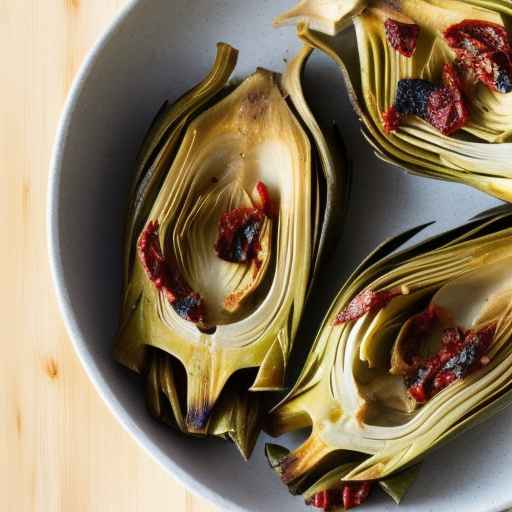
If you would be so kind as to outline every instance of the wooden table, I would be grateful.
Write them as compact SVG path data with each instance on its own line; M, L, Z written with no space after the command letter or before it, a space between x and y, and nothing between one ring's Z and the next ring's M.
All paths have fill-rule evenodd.
M0 192L1 280L0 317L2 329L2 360L0 376L0 510L10 512L153 511L194 512L213 511L212 507L190 495L143 452L115 421L93 389L78 361L69 342L57 308L48 268L45 213L49 158L59 116L72 80L83 58L97 37L127 0L0 0L0 54L2 65L0 82L1 104L0 131L1 179Z

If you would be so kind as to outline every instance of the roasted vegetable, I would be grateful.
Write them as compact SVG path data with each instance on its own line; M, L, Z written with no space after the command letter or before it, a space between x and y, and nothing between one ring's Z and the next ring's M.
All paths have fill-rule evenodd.
M413 229L382 244L359 266L340 291L326 316L299 378L286 398L272 413L268 429L274 436L306 427L312 428L309 438L291 453L273 444L266 449L271 464L294 493L301 492L309 503L341 505L345 494L348 506L357 493L368 494L368 483L377 483L398 502L414 478L418 464L429 452L465 430L497 413L512 401L512 211L509 207L480 216L461 227L434 237L401 252L395 250L425 226Z
M339 223L343 198L340 187L343 160L329 152L327 140L310 112L302 93L300 74L311 50L304 49L294 60L283 77L261 68L236 86L226 83L236 63L237 51L225 44L219 44L216 62L209 76L171 106L165 105L154 122L141 149L128 219L125 253L125 285L120 332L115 349L117 361L146 377L148 406L153 415L189 434L218 436L232 439L245 457L249 457L261 425L263 392L282 389L287 361L313 277Z
M380 158L418 175L468 184L489 194L508 201L512 200L512 58L511 32L512 22L512 6L509 0L304 0L295 7L275 20L276 25L296 23L300 37L306 44L319 49L332 58L340 68L364 135ZM340 32L352 23L354 32Z

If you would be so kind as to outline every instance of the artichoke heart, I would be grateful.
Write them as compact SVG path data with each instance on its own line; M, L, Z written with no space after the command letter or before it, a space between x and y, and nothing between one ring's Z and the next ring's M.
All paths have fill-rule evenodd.
M512 150L512 6L508 0L304 0L289 11L276 18L275 25L296 24L299 37L307 44L322 51L335 61L341 70L354 108L360 120L363 133L379 158L417 175L467 184L498 198L512 202L512 166L509 156ZM343 30L352 25L353 31Z
M220 42L215 63L209 75L172 105L164 105L151 127L141 148L130 206L125 247L125 284L120 331L114 350L118 362L145 376L147 405L154 416L186 433L231 438L246 458L250 454L260 428L265 392L282 389L286 365L307 295L320 260L333 239L332 234L340 215L339 175L344 161L330 152L328 135L324 136L308 108L302 92L301 74L311 50L305 48L291 63L284 77L261 68L236 86L227 82L236 64L237 50Z
M432 450L456 435L496 413L512 401L512 210L507 206L471 220L465 225L398 252L397 248L426 226L420 226L384 243L365 260L342 287L325 318L301 374L289 394L271 413L269 432L276 435L306 427L311 427L311 434L303 444L290 453L275 444L266 449L272 465L293 492L299 491L311 503L351 504L341 500L369 495L368 484L377 483L398 502L417 474L419 462Z

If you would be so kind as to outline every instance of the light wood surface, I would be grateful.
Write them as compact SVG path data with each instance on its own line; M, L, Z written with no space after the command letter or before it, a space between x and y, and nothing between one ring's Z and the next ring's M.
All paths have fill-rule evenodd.
M126 0L0 0L0 55L2 66L0 74L0 140L1 182L0 189L1 285L0 310L2 354L0 380L0 509L7 512L74 512L137 511L214 512L211 506L191 496L140 449L116 422L93 389L73 352L58 312L50 278L47 257L45 214L48 167L51 149L59 116L72 80L85 54Z

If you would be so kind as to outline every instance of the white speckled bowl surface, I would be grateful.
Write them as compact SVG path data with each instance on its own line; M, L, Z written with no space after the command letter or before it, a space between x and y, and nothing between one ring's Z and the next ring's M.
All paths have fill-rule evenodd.
M227 443L186 439L151 419L144 406L142 391L130 373L117 365L111 357L112 340L116 332L121 284L121 242L128 191L138 146L149 122L165 98L176 98L206 73L213 59L216 41L223 40L241 49L237 75L252 72L257 65L280 70L299 45L292 29L273 30L271 24L272 17L291 4L293 0L141 0L130 3L90 53L72 89L57 136L50 178L48 219L51 264L60 305L74 347L95 386L121 424L152 457L194 492L207 497L225 511L292 512L307 511L300 498L292 498L267 466L263 453L264 437L260 441L250 462L244 463L234 448ZM319 91L313 103L324 119L334 116L341 128L354 162L354 181L348 221L334 259L322 275L306 315L303 337L310 340L325 308L346 275L366 253L387 236L428 220L438 220L429 235L457 224L497 202L466 187L410 177L376 159L360 134L358 124L344 93L338 70L320 54L314 56L308 69L308 91ZM455 511L474 512L503 510L512 504L512 409L465 435L429 457L419 478L400 507L400 512ZM385 496L376 496L363 510L397 511L396 506Z

